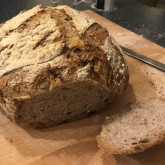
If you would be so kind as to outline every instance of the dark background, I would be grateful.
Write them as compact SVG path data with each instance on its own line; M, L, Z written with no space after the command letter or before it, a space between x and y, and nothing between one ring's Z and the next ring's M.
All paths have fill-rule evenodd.
M163 10L153 7L151 7L154 3L153 4L149 6L136 2L132 0L116 0L115 2L113 11L107 11L109 12L102 11L98 11L92 8L91 9L91 4L83 3L80 4L76 6L73 6L73 0L60 0L59 3L55 4L52 3L51 0L0 0L0 23L2 23L16 15L22 10L31 8L38 4L41 4L45 6L66 5L67 5L79 10L92 10L99 14L120 25L156 43L160 45L161 46L165 47L165 13ZM150 3L151 4L151 0Z

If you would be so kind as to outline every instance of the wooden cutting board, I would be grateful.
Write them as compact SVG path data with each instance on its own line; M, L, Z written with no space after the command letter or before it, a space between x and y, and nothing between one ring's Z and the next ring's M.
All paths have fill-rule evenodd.
M130 74L130 83L124 95L110 107L101 111L101 112L85 119L53 127L46 129L38 130L30 128L22 128L17 126L4 116L5 115L0 114L0 165L26 165L24 164L37 165L165 165L165 144L159 145L145 152L130 156L109 155L98 148L96 138L101 130L101 125L106 115L112 114L116 109L121 107L129 102L133 102L137 101L141 102L146 100L160 97L165 98L165 73L158 70L150 66L128 56L127 58ZM86 11L86 13L106 27L119 44L143 54L159 61L165 63L165 49L133 33L90 11Z

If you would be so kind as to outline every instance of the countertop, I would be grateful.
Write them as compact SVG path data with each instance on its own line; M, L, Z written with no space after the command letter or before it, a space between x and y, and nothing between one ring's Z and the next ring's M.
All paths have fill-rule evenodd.
M106 12L104 11L98 11L95 9L91 8L91 4L82 3L76 6L73 6L73 0L60 0L57 4L53 4L50 0L17 0L1 0L0 3L0 23L1 23L11 18L16 15L22 10L31 8L38 4L41 4L47 6L63 5L67 5L79 10L92 10L104 17L127 29L131 30L131 31L136 33L163 47L165 47L165 12L164 12L159 9L140 4L130 0L120 1L122 0L116 0L115 4L114 5L114 9L115 10Z

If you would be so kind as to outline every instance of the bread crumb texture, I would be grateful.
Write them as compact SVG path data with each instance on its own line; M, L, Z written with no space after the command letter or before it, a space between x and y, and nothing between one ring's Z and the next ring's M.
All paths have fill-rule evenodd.
M165 117L165 100L150 100L150 101L143 103L135 103L129 104L123 108L124 113L118 114L110 117L106 119L101 132L99 136L98 137L98 142L99 146L109 153L114 154L131 154L141 152L151 147L164 141L165 139L165 127L164 123Z

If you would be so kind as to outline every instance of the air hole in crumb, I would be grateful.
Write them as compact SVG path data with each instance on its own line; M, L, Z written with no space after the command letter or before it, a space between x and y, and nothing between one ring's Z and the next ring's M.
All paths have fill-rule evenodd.
M54 77L55 80L58 76L58 74L55 74L53 75Z
M110 101L109 100L109 98L107 98L103 101L106 102Z
M43 108L39 109L43 112L46 110Z
M83 66L85 66L90 62L86 60L85 61L81 61Z
M93 65L98 63L99 59L100 58L94 57L91 61Z
M17 118L19 120L23 119L23 116L22 115L18 115Z
M148 143L149 141L149 139L142 139L144 140L140 140L139 143Z
M3 103L7 103L6 102L3 97L3 93L1 89L0 91L0 99Z
M13 32L13 30L9 30L9 33Z
M38 122L37 125L38 127L42 127L46 124L44 123ZM32 124L33 126L33 123Z
M66 57L68 60L70 58L70 54L67 54Z
M65 120L61 123L68 123L70 121L67 120Z
M86 114L86 112L81 112L82 115Z
M94 71L94 67L93 65L89 68Z
M93 115L97 112L93 111L88 111L87 114L88 112L88 116L92 116Z
M141 150L141 147L137 146L135 146L134 149L137 150Z
M69 88L65 87L61 87L62 90L69 90Z
M87 108L87 104L86 105L85 103L84 108Z
M37 116L33 114L34 115L32 115L34 119L38 117Z
M11 54L11 52L8 52L7 55L10 56Z
M67 96L63 96L63 99L66 100L67 98Z
M69 21L69 19L67 18L63 19L66 21Z
M80 48L75 48L74 50L73 48L73 53L74 53L79 56L81 55L82 51Z
M66 113L68 115L73 113L69 111Z
M138 143L134 142L133 141L132 145L136 145Z
M47 78L46 77L42 77L39 81L38 83L38 87L42 89L48 88L49 86L49 82Z
M13 44L11 45L10 45L9 49L10 49L15 45Z

